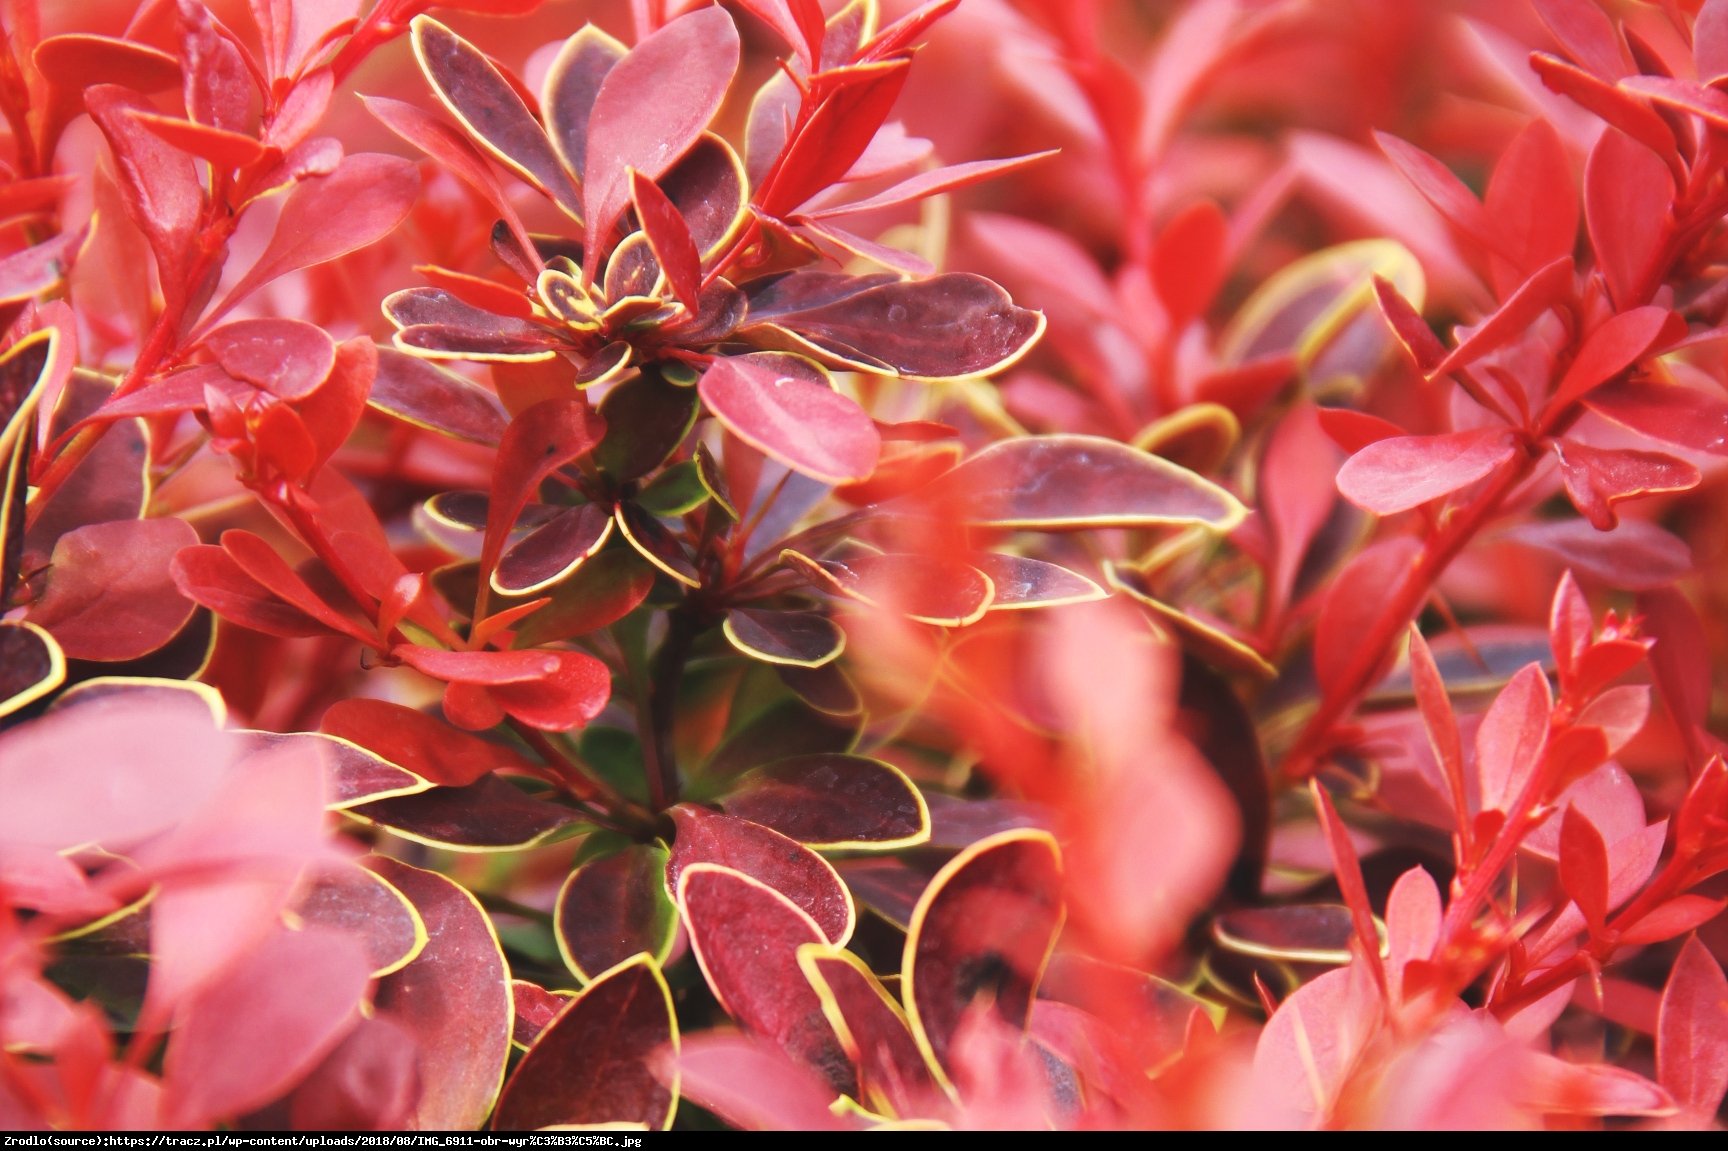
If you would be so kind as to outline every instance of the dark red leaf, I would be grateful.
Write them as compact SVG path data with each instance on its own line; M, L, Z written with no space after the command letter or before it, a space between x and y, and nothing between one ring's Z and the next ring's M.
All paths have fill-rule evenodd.
M409 1030L391 1021L374 1017L361 1019L340 1045L303 1080L290 1099L288 1125L297 1130L387 1131L405 1129L410 1122L419 1090L414 1039Z
M682 216L700 255L706 260L717 253L725 243L736 235L748 214L748 189L742 161L723 139L710 133L703 136L681 160L656 182ZM703 312L712 306L704 302Z
M1669 215L1675 187L1666 164L1649 150L1618 131L1605 130L1592 151L1585 171L1585 207L1588 234L1616 307L1624 312L1648 303L1662 269L1652 266L1670 230Z
M636 554L664 574L689 587L701 587L702 578L683 543L658 519L632 501L618 504L616 518L621 534Z
M1541 551L1556 558L1585 578L1636 591L1667 587L1693 569L1691 549L1680 538L1654 524L1636 520L1623 520L1612 533L1600 532L1585 521L1571 518L1521 525L1506 533L1506 539Z
M414 1037L419 1054L420 1097L412 1119L421 1130L474 1130L481 1126L493 1106L511 1049L511 1000L508 969L490 920L471 894L450 879L375 856L367 864L414 903L426 926L428 941L420 956L405 968L379 982L373 1001L377 1015L403 1026Z
M747 820L682 803L669 812L678 829L665 875L668 888L679 891L680 876L691 867L701 864L718 865L767 886L790 902L830 943L845 944L855 926L856 914L849 896L837 873L822 857L783 834Z
M624 617L644 600L654 584L654 568L641 561L631 549L616 549L603 553L581 564L573 575L553 589L551 602L529 617L516 632L515 646L522 648L535 647L595 631Z
M729 787L721 802L728 814L766 826L810 847L826 850L880 850L911 846L924 842L930 834L930 815L920 792L900 770L878 760L847 754L819 753L782 759L750 771Z
M1688 462L1658 453L1620 449L1599 449L1568 441L1557 441L1554 448L1560 460L1562 480L1574 505L1598 530L1611 531L1619 521L1613 505L1621 501L1652 495L1686 491L1695 487L1703 480L1699 470Z
M555 470L590 452L600 441L606 425L581 396L542 401L515 417L501 438L497 463L494 468L481 566L483 576L490 578L522 507L533 498L540 483Z
M211 545L199 545L182 549L171 562L169 570L180 593L234 624L270 635L289 638L322 634L325 630L321 622L304 612L279 600L243 570L223 548Z
M625 45L589 23L564 42L547 73L542 87L541 101L547 132L555 149L571 173L582 173L585 169L589 123L595 98L606 75L628 53Z
M544 132L516 90L483 53L436 20L422 14L413 20L412 43L420 66L442 102L472 136L511 169L552 198L574 218L581 217L571 179Z
M817 924L781 892L736 870L712 863L693 863L679 873L676 888L679 909L703 974L721 1005L748 1034L773 1041L796 1060L819 1071L837 1092L852 1088L852 1071L824 1014L820 1000L798 967L799 947L827 942Z
M937 380L989 374L1010 366L1028 351L1045 329L1044 315L1015 305L1003 289L988 279L967 273L947 273L927 279L912 280L836 277L831 273L799 272L773 282L750 296L749 325L795 341L802 351L856 370Z
M592 280L612 229L630 200L630 169L653 181L660 177L695 144L723 102L739 63L740 44L730 15L718 7L707 7L675 19L637 45L607 73L596 94L588 121L582 176L585 216L585 273Z
M1231 530L1247 511L1229 492L1184 468L1121 443L1088 435L1019 436L987 446L912 498L948 521L1011 529L1051 530L1203 524L1221 532Z
M570 577L603 547L611 535L613 516L601 505L585 504L564 509L509 548L501 558L491 580L493 590L508 597L536 595L554 587Z
M30 609L29 620L50 630L65 653L73 658L110 662L140 658L162 647L187 623L194 605L176 591L169 567L179 549L197 544L197 534L182 520L166 518L91 525L62 535L55 545L46 588Z
M988 611L1020 610L1068 605L1107 598L1108 593L1093 580L1055 564L1033 558L997 553L973 553L967 557L967 563L991 580L993 594Z
M367 401L373 406L402 420L456 438L489 445L499 442L509 420L495 397L484 389L425 360L390 348L379 348L377 373Z
M840 561L816 562L794 552L782 552L781 560L817 585L867 605L897 612L917 621L945 627L961 627L978 621L989 608L995 591L988 577L968 564L945 557L898 553L866 554Z
M472 851L517 850L540 843L576 821L575 811L531 796L497 776L488 775L465 787L438 787L415 794L392 797L348 808L346 814L383 827L404 838L440 847Z
M715 360L703 375L697 388L710 411L735 435L795 471L830 485L866 480L875 469L880 451L880 438L870 418L855 401L835 391L824 370L805 359L780 353L759 353Z
M674 1060L678 1053L678 1034L670 991L656 964L648 956L639 956L607 971L576 996L535 1040L503 1088L490 1126L497 1130L531 1130L555 1125L640 1123L652 1130L669 1129L677 1097L653 1075L650 1061L663 1047Z
M418 956L426 942L425 927L413 905L383 878L357 865L345 862L318 869L310 878L291 910L305 922L345 933L362 943L375 979L401 969Z
M1351 908L1337 904L1293 904L1280 906L1248 907L1221 913L1212 919L1211 934L1219 945L1238 954L1293 963L1316 963L1336 966L1351 962L1351 943L1358 938Z
M1692 937L1682 948L1662 997L1656 1040L1658 1079L1693 1120L1706 1125L1720 1107L1728 1087L1728 979L1701 940Z
M177 1024L164 1061L164 1120L177 1127L201 1127L213 1121L237 1117L279 1095L332 1050L356 1020L372 965L358 937L311 923L300 930L280 929L197 992ZM270 1038L246 1059L233 1058L236 1047L253 1047L259 1035Z
M560 888L554 913L554 924L558 947L567 967L584 982L644 951L662 963L671 951L677 927L677 911L667 890L669 853L663 846L653 843L630 845L615 853L586 861L573 870Z
M904 950L903 991L913 1031L935 1067L946 1067L960 1021L979 1001L1012 1026L1025 1027L1038 980L1051 953L1063 917L1061 860L1055 840L1046 832L1019 830L996 835L970 846L945 865L927 887L912 914Z
M816 612L791 612L736 608L728 612L723 628L727 639L744 654L767 662L812 667L827 663L838 657L845 648L845 634L825 616Z
M48 631L27 621L0 620L0 717L4 717L40 699L60 685L65 680L66 670L64 653Z
M1337 474L1337 488L1349 501L1366 510L1386 517L1448 495L1481 480L1515 456L1519 448L1512 434L1502 427L1489 427L1431 436L1406 436L1376 441L1351 456Z
M855 954L832 946L805 944L797 951L800 966L820 1000L826 1016L857 1072L863 1105L883 1115L912 1115L931 1098L934 1082L924 1054L910 1030L903 1009Z
M601 468L620 481L636 480L662 465L686 439L698 415L699 405L695 390L672 383L658 370L646 370L613 386L600 406L600 414L605 423L605 435L594 457Z
M406 216L419 194L419 175L414 163L396 156L368 153L346 156L331 174L302 181L288 194L272 236L262 255L210 315L217 318L263 285L289 272L323 263L370 244L391 232Z

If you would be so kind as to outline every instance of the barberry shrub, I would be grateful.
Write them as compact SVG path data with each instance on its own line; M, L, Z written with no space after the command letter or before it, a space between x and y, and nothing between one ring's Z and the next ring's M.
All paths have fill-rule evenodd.
M1728 450L1728 1L1101 0L594 0L274 0L78 5L9 0L0 25L0 1115L9 1129L1483 1127L1719 1127L1728 1077L1728 769L1712 718L1723 635L1719 479Z

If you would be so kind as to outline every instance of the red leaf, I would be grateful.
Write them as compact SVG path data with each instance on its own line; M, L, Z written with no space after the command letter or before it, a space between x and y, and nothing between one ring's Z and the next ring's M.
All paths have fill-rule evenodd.
M171 561L169 570L180 593L234 624L269 635L290 638L322 634L325 630L321 622L306 613L279 600L243 570L224 549L210 544L183 548Z
M202 1127L216 1120L232 1119L275 1098L332 1050L355 1021L373 966L359 940L350 933L313 924L296 931L278 929L239 962L225 970L190 999L169 1043L164 1066L165 1120L175 1127ZM247 1059L233 1057L238 1048L253 1050ZM268 1044L254 1046L258 1036L269 1036Z
M632 168L629 172L630 187L629 196L642 229L675 297L693 314L698 310L701 285L701 258L682 214L654 181Z
M571 872L559 890L554 915L555 936L564 962L579 979L588 980L644 951L663 963L673 947L678 913L666 889L670 855L665 847L657 844L633 844L615 853L583 862Z
M602 662L582 651L445 651L413 645L398 645L391 653L417 670L458 687L485 687L485 693L504 711L532 727L548 731L564 731L585 725L604 708L610 692L610 673ZM466 727L465 717L452 708L453 695L446 695L446 716ZM491 721L475 726L492 726Z
M1436 374L1439 365L1446 356L1446 350L1418 312L1389 281L1376 274L1373 279L1374 289L1382 312L1419 371L1426 375Z
M899 206L938 194L950 192L1015 171L1057 153L1053 150L994 160L976 161L942 167L924 172L899 182L867 198L812 210L807 215L810 220L826 220ZM1194 278L1191 270L1188 278Z
M1170 318L1172 330L1179 331L1207 309L1223 281L1228 243L1228 224L1221 210L1211 200L1201 200L1180 212L1160 233L1154 247L1151 271L1154 287Z
M1668 124L1637 95L1546 53L1538 52L1530 55L1530 65L1548 88L1570 99L1648 149L1657 157L1669 164L1678 163L1674 135Z
M653 1076L650 1060L664 1046L672 1059L678 1055L678 1038L671 993L656 964L648 956L639 956L607 971L576 996L535 1040L503 1088L490 1126L496 1130L531 1130L555 1125L640 1123L652 1130L669 1129L678 1096Z
M851 1089L851 1070L823 1013L819 998L802 975L797 958L800 945L825 942L822 931L811 918L778 891L735 870L712 863L693 863L679 874L676 886L678 905L701 970L719 1002L747 1033L774 1041L793 1058L820 1071L838 1091Z
M506 746L461 732L425 713L401 705L375 699L353 698L338 701L324 713L319 730L361 746L437 785L462 787L498 769L523 769L530 766L525 758Z
M555 587L567 579L600 550L610 537L614 519L606 508L595 503L565 508L510 547L501 558L491 580L492 590L509 597L537 595Z
M330 630L369 644L374 641L369 632L330 606L297 574L265 540L249 532L237 529L224 532L220 544L245 574L272 594L314 619Z
M288 1124L294 1130L392 1131L405 1129L411 1120L419 1090L415 1044L408 1030L389 1020L363 1017L337 1048L303 1080L290 1098Z
M1367 965L1383 995L1388 991L1387 975L1380 953L1380 941L1358 858L1348 830L1334 808L1330 797L1316 780L1310 779L1310 790L1320 815L1320 824L1332 863L1333 872L1349 910L1359 961Z
M178 151L208 162L219 172L232 172L258 162L268 154L265 146L251 136L222 130L195 122L146 112L135 112L130 117Z
M1410 630L1409 664L1414 692L1425 731L1450 793L1458 833L1468 830L1463 824L1469 817L1461 740L1457 719L1431 651L1418 629L1413 625Z
M1422 545L1413 537L1401 536L1382 540L1359 553L1337 577L1325 595L1316 629L1314 664L1322 690L1329 693L1368 682L1368 676L1350 674L1362 658L1384 661L1385 653L1363 651L1362 640L1365 631L1373 625L1385 603L1395 598L1410 575Z
M795 471L831 485L866 480L877 466L881 440L871 419L855 401L836 392L822 369L802 358L776 353L717 358L704 373L698 387L702 399L721 422L738 437Z
M1702 765L1695 733L1708 721L1715 667L1707 628L1683 593L1666 586L1640 594L1636 606L1644 619L1646 631L1655 641L1650 652L1651 669L1665 706L1675 720L1694 755L1694 769Z
M172 302L182 302L186 290L184 271L203 206L203 192L191 158L147 130L132 113L153 111L153 106L132 91L112 84L98 84L85 91L85 103L113 152L128 214L148 239L159 268L161 286Z
M266 318L236 321L211 331L202 342L226 373L285 400L303 399L323 383L335 364L336 344L322 328L299 320Z
M492 1109L511 1048L511 1000L508 969L490 920L469 892L442 876L381 857L372 857L367 864L411 900L426 924L428 941L420 956L406 968L380 981L373 1001L377 1015L403 1026L417 1042L421 1091L412 1124L423 1130L475 1130Z
M1384 154L1435 209L1466 237L1485 250L1498 252L1501 245L1492 222L1473 192L1439 160L1406 141L1382 132L1375 132L1375 138Z
M1352 409L1338 408L1318 408L1319 423L1330 438L1344 451L1353 454L1378 441L1406 435L1404 428L1381 417Z
M728 612L723 626L726 637L737 649L753 658L776 664L810 667L821 666L838 657L845 648L845 633L824 615L816 612L785 612L735 608Z
M215 24L208 10L202 6L186 3L179 8L182 26L181 55L183 63L183 94L186 110L193 120L227 132L240 133L245 128L254 87L241 51Z
M1047 832L1016 830L989 837L960 852L932 879L912 913L903 957L903 991L913 1032L936 1066L945 1066L961 1020L980 1000L1011 1026L1025 1027L1038 981L1053 948L1063 915L1061 858L1056 843Z
M748 772L731 785L722 801L726 813L767 827L808 846L825 850L882 850L923 843L929 836L929 812L919 791L903 773L886 763L856 755L820 753L781 759Z
M419 175L414 163L396 156L367 153L346 156L331 174L302 181L288 195L269 243L255 264L212 312L211 319L222 315L264 284L292 271L323 263L368 245L388 234L405 218L419 194Z
M1728 979L1703 943L1692 937L1683 947L1662 996L1657 1035L1658 1079L1694 1121L1706 1126L1721 1106L1728 1084Z
M344 342L338 346L334 365L325 381L309 396L293 405L312 440L314 451L313 471L323 465L345 443L364 413L377 372L378 349L370 338L361 336Z
M1624 500L1690 490L1702 482L1702 475L1692 463L1659 453L1618 449L1598 449L1563 440L1555 443L1555 451L1560 460L1562 480L1574 505L1598 530L1611 531L1619 521L1613 505Z
M1587 337L1550 400L1548 410L1557 414L1639 361L1663 336L1672 315L1662 307L1645 306L1618 314L1601 325Z
M1698 11L1692 27L1692 47L1699 80L1706 82L1728 73L1728 9L1718 0L1705 0Z
M1591 0L1535 0L1535 7L1543 22L1578 63L1603 80L1613 81L1628 73L1624 47L1613 23L1605 12Z
M1662 442L1719 455L1728 455L1728 405L1714 395L1682 385L1638 381L1610 383L1599 387L1583 401L1590 410L1618 424Z
M1018 436L989 445L912 497L946 521L980 526L1029 530L1074 530L1090 528L1202 524L1222 532L1236 527L1247 511L1230 493L1187 469L1115 441L1082 435Z
M1579 199L1567 153L1558 133L1546 119L1534 118L1502 153L1488 185L1484 205L1515 257L1509 277L1496 276L1496 285L1502 293L1521 278L1574 251L1579 220Z
M758 185L754 199L759 210L770 216L787 216L822 191L845 177L887 118L904 86L910 61L902 59L875 64L857 65L827 73L838 85L818 103L800 131L780 153L777 161Z
M1383 516L1406 511L1459 490L1482 479L1516 455L1518 448L1513 435L1505 428L1489 427L1431 436L1407 436L1377 441L1351 456L1337 474L1338 490L1356 506Z
M570 177L542 129L515 88L483 53L436 20L422 14L412 21L412 42L417 60L439 98L466 130L498 159L565 209L574 218L581 219Z
M530 616L517 631L513 645L519 648L535 647L595 631L624 617L644 600L655 583L655 569L640 561L630 549L613 549L583 562L572 576L552 590L551 602Z
M826 29L820 5L814 0L742 0L741 6L769 25L795 52L806 74L816 72Z
M1539 664L1531 663L1518 671L1492 703L1477 731L1476 740L1480 803L1483 811L1499 811L1511 815L1531 776L1539 766L1548 735L1549 719L1553 706L1547 678Z
M677 832L667 867L665 885L678 891L681 873L698 864L721 866L768 887L794 905L831 942L844 945L856 925L856 913L846 887L827 860L787 836L756 823L689 804L680 804L670 810Z
M170 566L176 552L197 543L197 534L182 520L168 518L90 525L62 535L55 544L46 589L30 607L29 620L50 630L65 653L75 659L116 661L140 658L165 645L190 619L194 605L176 592Z
M582 180L585 215L585 274L592 280L613 228L630 199L630 169L652 181L661 177L694 145L721 106L739 64L740 44L730 14L711 6L675 19L640 43L608 72L596 95L589 120Z
M510 424L500 441L497 463L494 468L487 516L486 537L480 561L482 577L489 579L508 540L509 533L524 506L534 497L540 483L555 470L590 452L599 442L606 426L582 396L545 400L520 413Z
M1728 899L1713 899L1693 894L1677 896L1642 916L1630 927L1619 934L1620 945L1631 947L1663 942L1699 929L1728 909Z
M1593 938L1602 934L1608 909L1609 893L1609 869L1608 852L1601 835L1587 817L1576 806L1568 806L1563 814L1559 839L1559 867L1562 887L1580 909Z
M1647 304L1662 270L1653 265L1670 231L1670 206L1675 189L1667 166L1655 155L1618 131L1605 131L1590 154L1585 173L1585 200L1587 231L1616 308L1625 311Z
M1441 940L1444 914L1438 885L1425 869L1414 867L1400 876L1387 897L1386 912L1387 946L1386 966L1395 1002L1413 998L1415 990L1409 964L1427 964Z
M1260 502L1273 537L1274 556L1267 569L1268 615L1276 620L1289 602L1302 564L1311 544L1329 518L1338 498L1332 479L1342 461L1339 451L1324 432L1317 409L1305 402L1294 407L1273 429L1263 457L1258 484Z
M1547 310L1567 300L1573 290L1574 268L1569 253L1541 267L1522 282L1500 307L1462 336L1457 346L1426 374L1434 376L1455 372L1496 351L1526 334Z

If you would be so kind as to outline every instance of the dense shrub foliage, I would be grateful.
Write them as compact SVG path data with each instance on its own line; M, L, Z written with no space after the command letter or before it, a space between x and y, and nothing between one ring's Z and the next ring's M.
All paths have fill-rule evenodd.
M1718 1127L1728 1081L1728 770L1712 723L1725 645L1721 481L1728 449L1728 3L1723 0L934 0L149 0L5 0L0 23L0 1119L8 1129L636 1127Z

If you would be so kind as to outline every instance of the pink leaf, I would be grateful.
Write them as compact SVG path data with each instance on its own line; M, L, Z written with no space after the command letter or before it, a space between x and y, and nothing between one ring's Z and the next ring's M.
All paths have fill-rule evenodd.
M1579 200L1568 155L1557 131L1546 119L1535 118L1523 129L1501 155L1488 186L1484 202L1489 216L1495 221L1515 257L1511 275L1494 277L1502 293L1513 283L1574 251L1579 221Z
M811 219L828 219L899 206L934 195L953 191L1024 168L1028 165L1056 154L1053 150L996 160L974 161L940 168L918 174L864 199L812 211L808 214Z
M274 1099L331 1051L358 1018L357 1010L368 985L371 963L358 938L348 932L309 924L298 932L280 928L191 999L169 1045L163 1073L168 1122L181 1127L202 1126L214 1120L231 1119ZM252 1050L248 1058L234 1058L238 1046Z
M1658 1078L1692 1119L1706 1125L1720 1107L1728 1088L1728 979L1703 943L1692 937L1682 948L1662 997L1657 1034Z
M830 1109L836 1091L812 1069L792 1059L772 1043L731 1032L713 1031L686 1037L678 1054L666 1050L660 1057L660 1076L663 1082L679 1081L682 1094L743 1130L841 1131L852 1128Z
M1314 650L1314 664L1322 689L1330 694L1368 681L1369 675L1353 673L1362 659L1386 660L1381 652L1364 652L1361 637L1378 616L1383 603L1398 595L1421 550L1420 542L1410 536L1397 536L1378 542L1359 553L1337 577L1322 602Z
M1645 306L1618 314L1600 326L1587 337L1551 399L1549 410L1558 413L1640 360L1664 335L1669 326L1671 314L1662 307Z
M1612 530L1619 521L1613 505L1625 500L1690 490L1703 481L1699 469L1687 461L1659 453L1619 449L1598 449L1567 441L1558 441L1554 447L1560 460L1562 481L1575 507L1600 531Z
M1623 45L1612 21L1594 0L1535 0L1535 8L1544 23L1574 60L1601 79L1614 81L1628 72Z
M874 472L880 452L880 436L868 415L853 400L836 392L822 369L797 357L774 353L718 358L705 372L698 387L703 400L721 422L744 441L796 471L825 483L835 484L865 480Z
M585 213L585 272L592 280L613 227L629 201L631 168L651 180L660 178L700 137L722 103L739 64L740 46L735 26L725 10L714 5L674 20L639 44L609 71L596 94L588 128L582 188Z
M1601 835L1577 806L1571 805L1564 810L1559 837L1560 878L1563 888L1578 906L1593 937L1602 932L1607 912L1609 895L1609 875L1608 852Z
M1495 699L1477 731L1476 744L1481 809L1511 813L1528 780L1537 767L1547 740L1552 701L1548 683L1540 665L1533 662L1518 671Z
M1499 308L1462 336L1458 345L1427 373L1432 377L1455 372L1496 351L1526 334L1547 310L1565 301L1573 288L1574 269L1570 256L1564 255L1537 270L1521 283Z
M1383 516L1406 511L1459 490L1481 480L1515 456L1518 443L1505 428L1487 427L1460 432L1428 436L1406 436L1377 441L1354 454L1337 473L1338 490L1356 506Z

